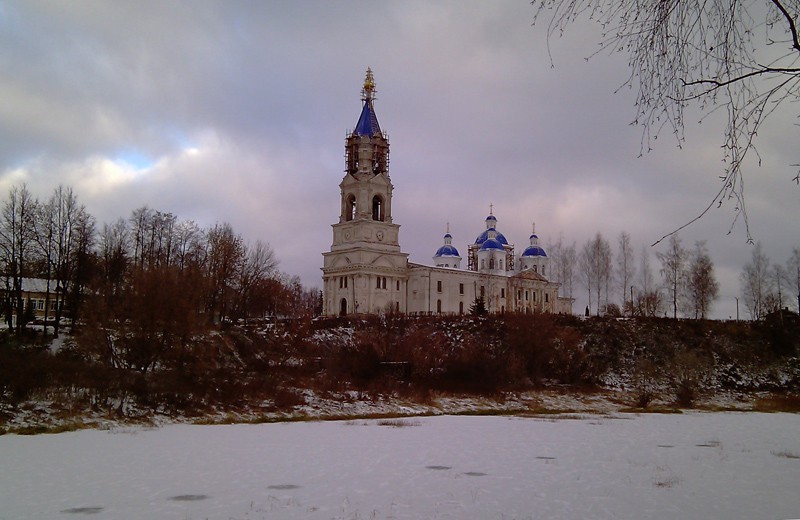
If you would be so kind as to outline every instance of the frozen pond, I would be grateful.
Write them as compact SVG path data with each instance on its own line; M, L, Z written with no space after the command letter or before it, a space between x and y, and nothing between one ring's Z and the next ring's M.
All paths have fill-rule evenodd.
M7 435L0 438L0 519L182 519L406 519L429 518L472 519L767 519L800 518L800 414L692 413L680 415L653 415L550 420L512 417L438 417L384 421L322 422L220 426L174 425L151 430L84 431L28 437Z

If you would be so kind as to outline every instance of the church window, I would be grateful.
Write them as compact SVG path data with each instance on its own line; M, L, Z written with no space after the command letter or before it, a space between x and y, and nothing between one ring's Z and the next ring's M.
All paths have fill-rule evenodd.
M545 273L545 265L542 265L541 272L541 273L544 277Z
M503 260L501 260L503 259L499 260L499 269L503 270Z
M380 277L376 277L376 288L379 289L381 288L381 279Z
M481 286L480 289L480 294L481 298L484 298L485 296L485 286Z
M463 302L459 302L459 314L464 314L464 304Z
M533 293L533 301L536 302L536 294L537 294L535 290Z
M340 289L344 287L344 279L343 277L339 277L339 287Z
M485 269L485 259L481 259L481 269Z
M521 290L518 290L517 297L517 299L521 300L522 298L522 294Z
M549 301L549 294L547 293L545 293L545 303L548 303Z
M387 281L386 277L383 277L382 280L382 288L385 289L387 288Z
M525 293L525 300L528 301L529 299L529 291L526 290Z
M495 269L495 262L494 258L490 258L489 263L489 268L490 270Z
M347 300L343 297L340 302L340 315L344 316L345 315L347 314Z
M464 285L465 284L461 283L459 285L459 294L463 295L464 293Z
M400 282L401 281L397 280L396 285L396 290L399 291L400 289Z
M538 272L537 265L534 264L533 266L533 270L534 272Z
M372 219L378 221L384 221L384 202L382 198L377 194L372 201Z
M501 288L501 298L505 298L505 288Z
M438 292L442 292L442 281L437 281L437 290Z
M442 311L442 303L440 299L438 300L437 301L437 313L441 313Z
M346 211L345 217L346 221L351 221L355 218L356 214L356 200L354 195L350 194L347 198Z

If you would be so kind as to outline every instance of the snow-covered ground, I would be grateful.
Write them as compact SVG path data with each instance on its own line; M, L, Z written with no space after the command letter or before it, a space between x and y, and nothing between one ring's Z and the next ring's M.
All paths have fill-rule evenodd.
M216 426L170 425L154 429L87 430L53 435L0 437L0 518L5 519L326 519L535 519L776 519L800 517L800 414L696 413L670 415L630 415L548 418L443 416L422 418Z

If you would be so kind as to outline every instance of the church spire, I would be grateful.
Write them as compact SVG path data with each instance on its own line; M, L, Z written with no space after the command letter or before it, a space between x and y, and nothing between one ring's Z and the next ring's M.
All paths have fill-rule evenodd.
M382 134L373 105L376 91L373 74L371 68L368 68L361 92L361 98L363 102L362 111L354 131L354 135L372 137L382 136Z
M377 92L372 70L368 67L361 91L361 97L363 104L359 119L353 131L347 136L345 151L346 172L353 175L357 173L382 174L388 175L389 147L388 139L381 129L374 108L375 93Z

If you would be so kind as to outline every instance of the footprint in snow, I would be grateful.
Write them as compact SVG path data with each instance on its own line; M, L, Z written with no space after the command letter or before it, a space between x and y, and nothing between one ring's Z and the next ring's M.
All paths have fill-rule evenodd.
M105 509L102 507L76 507L74 508L66 509L61 511L61 513L68 514L79 514L90 515L97 514L103 511Z
M184 495L180 495L174 496L169 498L169 500L178 501L198 501L207 499L210 496L201 494L188 494Z

